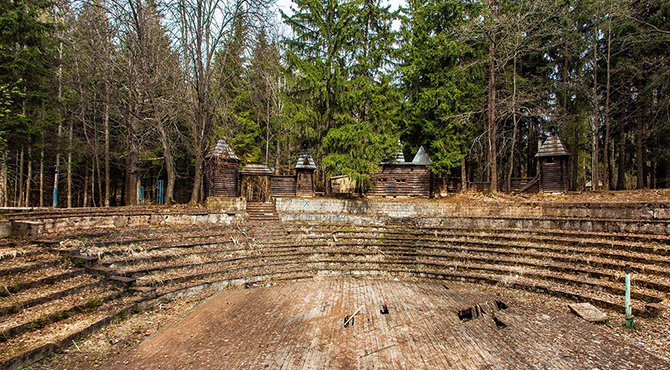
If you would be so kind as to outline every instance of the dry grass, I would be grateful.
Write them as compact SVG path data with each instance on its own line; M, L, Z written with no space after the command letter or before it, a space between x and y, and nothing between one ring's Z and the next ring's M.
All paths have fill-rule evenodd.
M73 345L58 354L49 357L33 365L29 369L88 369L101 367L117 355L137 344L154 334L160 329L170 324L195 307L202 301L216 292L210 291L195 295L186 297L182 299L162 302L148 311L133 315L122 321L116 322L82 340L77 342L77 346Z

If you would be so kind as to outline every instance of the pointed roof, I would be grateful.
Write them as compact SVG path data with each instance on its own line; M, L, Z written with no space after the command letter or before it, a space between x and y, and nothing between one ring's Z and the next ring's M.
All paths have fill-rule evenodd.
M395 158L395 162L398 163L405 163L404 153L403 152L401 148L397 153Z
M315 170L316 166L314 161L312 157L309 153L307 149L303 149L301 152L296 164L295 168L298 169L308 169Z
M239 161L239 159L236 155L232 149L223 139L219 139L215 147L211 149L207 155L208 158L216 158L226 160L232 160Z
M273 171L269 169L267 165L263 164L245 164L240 172L243 175L257 175L261 176L272 175Z
M570 154L568 153L557 135L552 134L544 141L535 157L540 157L563 156L569 156Z
M429 157L422 145L412 161L412 164L417 165L423 165L425 166L432 165L432 161Z

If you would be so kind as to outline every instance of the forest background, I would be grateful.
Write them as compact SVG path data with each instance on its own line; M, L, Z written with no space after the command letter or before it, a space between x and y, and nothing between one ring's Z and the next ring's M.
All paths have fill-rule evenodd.
M393 6L382 0L296 0L278 5L271 0L3 0L0 4L0 206L100 206L140 204L140 186L146 203L156 202L156 185L163 181L166 203L199 203L205 198L204 173L207 152L220 137L226 140L244 163L266 163L278 174L292 173L299 150L307 147L317 162L317 190L322 190L329 175L346 174L365 189L381 163L401 149L409 159L422 144L435 162L431 169L437 176L454 178L462 183L485 182L493 192L507 189L512 178L536 176L538 142L551 133L558 134L569 152L569 183L572 190L670 187L670 2L659 0L531 0L413 0Z

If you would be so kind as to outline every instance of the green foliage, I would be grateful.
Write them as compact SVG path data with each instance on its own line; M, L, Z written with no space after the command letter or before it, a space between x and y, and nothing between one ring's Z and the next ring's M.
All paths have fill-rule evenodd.
M104 304L104 300L100 297L91 297L93 298L88 299L84 307L84 308L86 312L90 312L96 310L96 309Z
M20 138L30 138L39 134L44 129L45 119L44 108L53 102L52 93L55 63L55 42L54 33L55 29L46 15L54 4L47 0L17 0L0 2L0 55L0 110L0 138L9 142L25 144L25 140L16 140Z
M316 149L317 157L323 157L323 167L329 174L342 173L357 181L360 188L365 191L371 184L369 177L378 168L381 161L391 155L396 149L395 125L399 94L391 84L393 76L387 68L392 66L391 53L395 38L390 26L395 16L377 0L338 1L334 0L298 0L295 15L283 18L297 36L286 41L289 47L286 54L288 66L295 80L289 96L295 103L292 118L296 124L302 142Z
M460 40L457 30L465 21L467 3L449 0L432 1L420 0L412 0L402 14L401 45L398 54L402 60L400 67L402 85L405 99L402 109L402 138L415 152L419 146L425 145L433 160L435 172L447 172L452 168L459 165L466 154L474 135L481 130L475 126L476 112L481 109L484 91L482 83L482 66L474 63L481 55L483 51L470 40Z

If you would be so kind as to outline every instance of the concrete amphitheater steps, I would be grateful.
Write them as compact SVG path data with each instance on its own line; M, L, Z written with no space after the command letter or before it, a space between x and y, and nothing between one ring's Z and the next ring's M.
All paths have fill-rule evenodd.
M46 242L58 242L59 240L74 239L102 239L104 240L90 241L91 244L96 245L96 244L105 245L111 242L122 242L127 241L132 242L136 241L172 238L178 233L185 237L202 234L222 232L233 228L238 225L212 225L200 226L169 225L169 227L163 226L151 226L135 228L121 228L112 230L106 229L90 231L88 230L82 230L82 232L66 232L45 234L43 239L39 240Z
M56 281L22 290L11 295L0 298L0 317L11 314L17 313L24 309L36 306L51 301L55 301L61 298L88 290L92 289L100 283L95 277L89 275L83 274L83 268L81 272L69 278Z
M413 269L407 266L395 263L375 264L368 266L363 263L354 265L349 261L326 260L315 262L286 262L256 266L238 267L225 270L171 278L162 280L158 285L160 294L179 288L183 289L189 286L212 283L217 281L244 280L250 277L271 281L278 279L292 279L292 276L298 276L302 279L312 276L338 276L347 275L361 277L378 277L440 280L485 283L558 296L579 302L588 302L605 309L623 312L623 298L606 292L594 292L590 290L549 281L539 281L522 277L516 277L508 275L499 276L481 271L457 270L452 271L444 270ZM646 302L633 299L632 304L636 315L647 315Z
M140 254L165 251L166 252L182 250L197 249L199 248L206 249L225 247L236 244L230 237L222 240L220 239L216 241L205 241L186 243L163 244L145 243L138 245L132 244L119 248L114 247L102 250L94 255L99 256L102 259L108 259L112 260L128 256ZM235 239L239 244L241 240L247 243L247 241L241 238Z
M136 238L114 239L104 241L92 242L86 244L90 246L105 247L114 245L119 246L146 242L151 243L170 241L177 239L183 242L195 239L225 238L231 235L237 235L242 233L238 228L226 228L211 232L203 232L202 230L180 231L172 231L172 234L167 234L166 236L167 231L156 235ZM188 232L192 234L181 235L175 233L183 233Z
M449 249L458 249L467 252L487 252L500 255L519 255L532 256L564 262L578 262L590 264L593 268L600 266L623 271L626 265L630 265L634 272L661 276L670 275L670 266L665 258L659 259L653 255L630 252L629 253L586 248L568 247L557 245L539 245L524 243L502 243L483 240L457 239L433 239L389 240L372 236L368 238L338 238L336 243L331 237L316 238L288 243L277 244L265 247L280 248L289 248L295 245L330 246L334 245L355 247L359 245L365 245L382 249L390 247Z
M409 233L413 232L418 233L436 232L441 233L484 233L489 235L496 234L521 234L531 236L539 236L565 238L575 237L581 240L596 239L608 240L616 242L622 241L631 242L653 242L670 245L670 236L666 235L650 234L640 234L624 232L607 232L581 231L550 229L529 229L498 227L483 227L429 226L424 225L420 226L414 222L380 225L356 225L336 223L302 222L289 222L284 225L289 232L313 229L321 229L325 231L340 231L344 230L357 231L361 230L374 231L381 231L385 230Z
M329 236L313 237L294 242L268 245L265 247L287 247L297 244L330 245L334 243L345 246L349 245L354 246L361 243L379 246L379 247L390 246L416 247L421 246L468 246L474 248L493 248L500 253L513 253L518 254L520 250L545 254L557 253L569 256L583 256L587 255L591 258L620 261L622 269L626 264L633 266L649 266L648 272L660 272L670 268L670 258L649 253L630 252L600 248L576 247L557 244L535 244L523 241L516 243L491 241L485 238L385 238L372 235L366 238L358 236L350 238L344 237L333 238ZM648 271L639 267L639 273Z
M338 251L332 249L310 250L303 251L290 251L282 253L266 253L262 255L240 256L224 260L216 260L194 264L176 262L170 265L153 267L142 270L125 272L136 277L154 274L166 274L179 275L181 271L208 269L223 271L227 268L242 266L262 265L270 263L290 261L304 262L317 261L325 261L338 258L358 263L401 263L407 265L433 264L448 268L462 268L479 270L481 266L494 273L509 273L514 272L531 275L538 279L563 280L565 284L588 285L598 289L605 289L616 294L623 294L623 282L617 271L598 270L594 271L582 268L576 265L552 264L537 260L500 258L494 258L486 254L441 253L437 254L402 251L390 251L380 254L379 251L342 249ZM636 278L635 297L650 302L658 302L664 299L664 293L670 291L670 283L649 281L642 278ZM560 278L561 274L571 278ZM539 275L538 271L548 273Z
M0 278L0 297L5 297L14 295L28 289L37 288L81 275L85 273L85 269L69 268L69 261L64 261L62 268L56 268L36 270L31 271L15 275L7 276Z
M56 325L61 321L73 316L81 315L95 310L102 305L108 302L115 301L123 295L123 292L119 291L114 292L100 284L91 286L85 283L86 287L66 295L62 296L22 310L16 314L0 318L0 343L21 335L35 331L47 326Z
M347 226L333 227L307 226L303 225L299 226L287 226L287 231L291 234L307 234L311 233L320 234L350 235L361 234L377 234L382 233L389 236L420 237L432 236L436 237L454 236L467 236L505 240L521 240L537 242L557 241L566 244L615 247L627 249L634 249L639 248L657 254L670 255L670 241L665 238L642 239L631 241L624 238L615 233L609 233L606 237L602 235L574 234L567 236L561 231L533 231L513 229L499 230L467 229L429 228L389 227L384 226L370 227L355 227Z
M574 300L595 302L597 297L607 294L611 299L605 303L598 303L601 307L611 309L622 309L623 305L621 295L615 295L610 292L621 293L620 286L608 282L595 279L587 279L582 276L567 277L562 273L553 274L541 271L526 271L526 276L518 277L518 270L512 267L506 268L496 265L483 265L479 264L469 265L459 262L453 264L435 263L428 261L358 261L349 259L327 259L311 256L304 258L283 255L274 259L266 257L260 264L249 260L247 264L238 264L207 272L188 273L189 268L185 267L181 270L176 269L169 273L157 271L160 276L152 281L152 285L163 286L187 285L208 280L226 278L245 275L280 274L278 270L289 268L289 270L312 271L348 270L353 271L381 270L410 271L414 274L422 274L427 271L432 274L446 274L453 277L455 271L475 274L481 278L493 279L498 282L508 279L522 279L525 286L530 287L551 285L553 289L546 289L545 293L558 292L563 296L571 295ZM635 298L644 298L656 301L661 298L653 292L644 292L634 294ZM637 313L644 313L646 302L634 298ZM202 265L195 270L190 271L202 271ZM142 284L143 279L139 278L138 284Z
M598 252L608 256L624 258L638 254L647 262L653 261L665 266L670 266L670 247L665 245L631 242L620 242L585 240L576 238L538 237L519 234L484 234L477 232L441 233L427 233L393 230L380 230L376 231L366 230L320 230L306 230L303 239L326 240L368 240L373 239L394 240L401 243L410 241L433 242L449 242L470 241L474 243L483 242L497 241L499 245L531 245L541 247L548 247L571 248L575 251L579 250L586 253ZM280 245L287 240L282 238L266 241L266 244ZM618 253L622 251L627 253Z
M491 264L486 272L511 274L498 268L492 270L491 266L535 269L552 271L562 274L577 274L575 278L562 280L564 284L589 286L593 290L607 290L617 294L621 293L620 280L616 268L622 266L614 262L607 263L608 258L589 257L590 269L583 268L583 254L593 253L594 249L567 249L563 246L555 246L553 250L545 245L538 250L538 246L529 243L520 235L476 235L471 240L454 238L426 237L418 233L408 235L407 230L396 226L389 228L376 228L373 234L370 229L353 231L349 228L341 231L336 229L337 243L332 240L332 228L318 237L296 240L296 234L314 231L302 228L299 233L294 229L288 234L282 235L272 230L273 239L263 238L266 233L260 235L258 242L262 255L258 256L243 249L220 252L209 252L203 251L184 254L163 265L155 266L151 264L140 266L145 262L167 261L171 258L159 255L138 264L139 269L123 270L124 274L140 276L139 284L160 275L157 285L194 283L213 276L222 276L241 269L256 271L275 265L280 265L296 261L307 263L325 263L324 256L343 256L348 258L359 255L369 258L380 252L395 250L392 263L417 264L416 258L432 258L444 261L470 261L478 264L485 263ZM635 297L652 302L662 299L662 293L668 290L667 282L650 280L638 277ZM642 272L651 271L666 280L665 269L647 264L653 261L653 256L632 255L628 254L618 257L632 257L640 262L632 262L633 268ZM366 254L349 251L333 252L332 248L354 248L362 245L375 251ZM559 277L548 274L534 273L534 281L555 280ZM188 256L208 256L212 259L198 263L186 263ZM492 243L486 240L490 236L504 240L515 240L525 243ZM254 232L263 230L262 226L249 226L250 235L259 235ZM215 269L209 272L189 274L188 270ZM575 245L584 244L570 239L568 244ZM591 276L593 280L584 282L583 276ZM218 258L233 253L230 259ZM446 235L452 236L443 229L439 229ZM667 263L664 259L656 262L663 264ZM442 265L441 269L455 267ZM317 262L307 260L323 258ZM283 227L276 227L280 232ZM438 252L447 250L451 253ZM446 240L450 245L444 246Z
M247 202L246 209L248 216L248 221L252 222L261 223L265 222L267 223L276 222L280 221L274 203L270 202L263 203L259 202Z
M60 348L69 346L76 341L102 328L116 318L129 314L137 307L137 297L126 295L121 295L117 299L109 300L92 310L86 310L80 311L57 322L40 327L35 330L13 337L0 344L0 368L14 369L30 364L52 353Z

